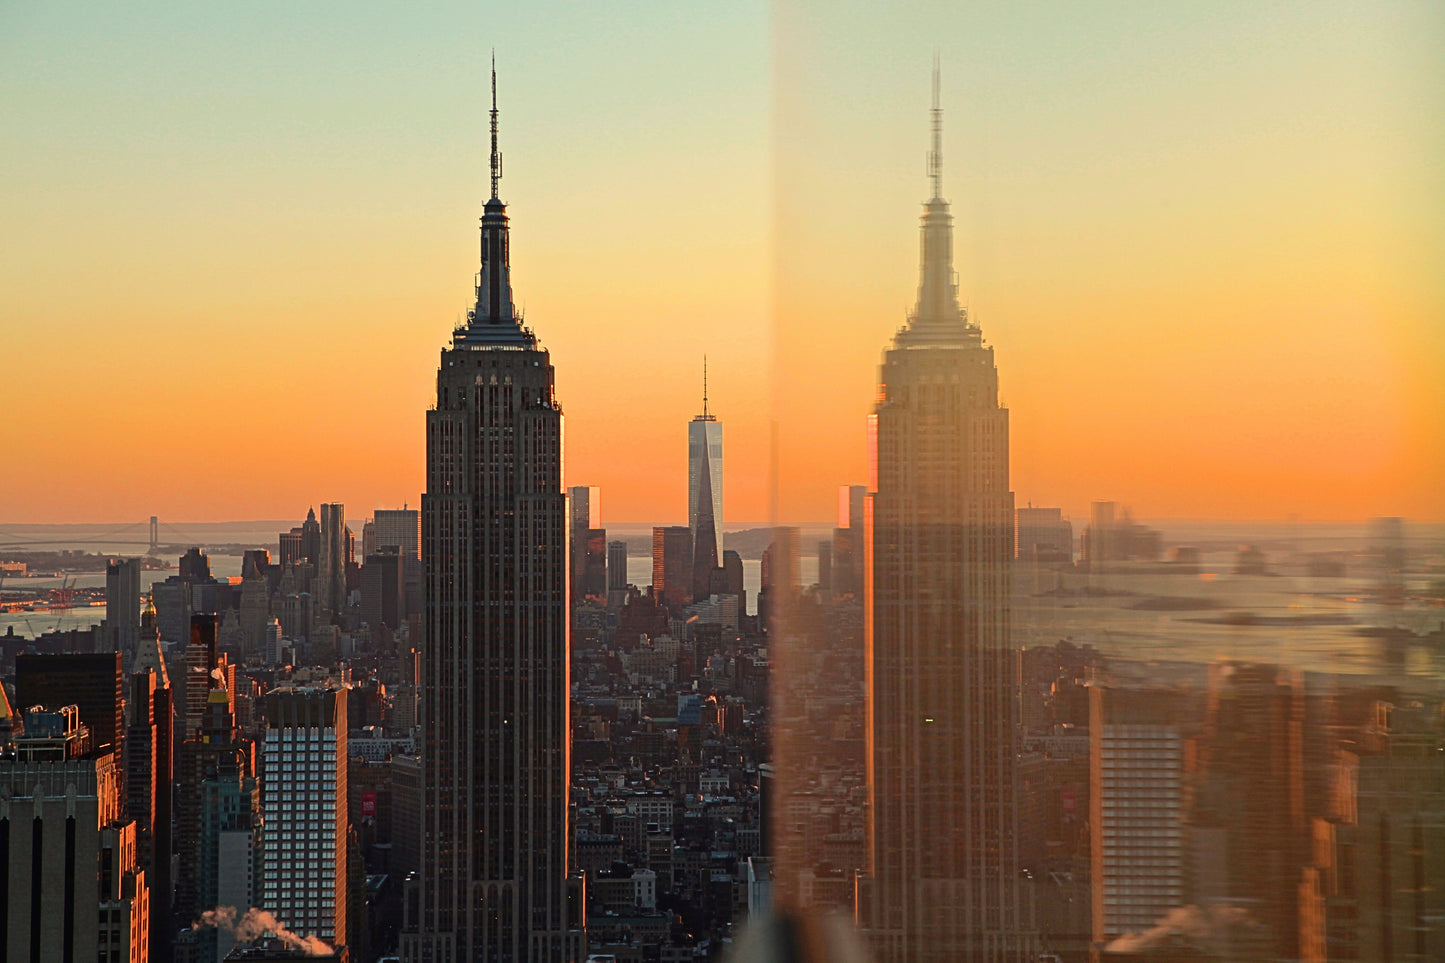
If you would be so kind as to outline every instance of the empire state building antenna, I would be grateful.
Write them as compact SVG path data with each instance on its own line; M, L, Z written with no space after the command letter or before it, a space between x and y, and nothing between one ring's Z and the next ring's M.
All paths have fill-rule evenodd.
M499 183L502 173L502 156L498 149L498 117L496 83L495 52L493 48L491 63L491 86L492 104L490 112L490 124L491 146L490 159L491 199L499 199Z
M932 143L928 158L928 173L932 183L933 199L942 199L942 112L940 100L940 56L935 50L932 81Z

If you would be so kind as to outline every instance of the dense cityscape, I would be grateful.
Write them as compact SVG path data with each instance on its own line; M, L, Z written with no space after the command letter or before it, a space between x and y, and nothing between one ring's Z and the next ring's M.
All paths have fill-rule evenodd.
M238 529L206 538L160 520L47 535L37 527L0 525L0 962L201 963L240 961L679 963L704 959L1055 962L1445 960L1445 538L1438 527L1383 515L1340 526L1170 527L1099 494L1083 519L1012 488L1009 419L998 385L1008 371L960 294L945 173L939 67L934 66L925 187L916 298L881 355L867 437L869 478L836 478L837 519L740 527L724 498L728 398L709 389L708 360L695 358L697 398L676 410L676 488L686 490L687 517L623 523L604 513L610 492L563 471L564 393L545 344L548 318L524 318L514 288L495 63L491 68L489 181L472 306L441 344L433 403L424 411L425 489L414 503L357 514L335 500L294 507L305 520L260 538Z

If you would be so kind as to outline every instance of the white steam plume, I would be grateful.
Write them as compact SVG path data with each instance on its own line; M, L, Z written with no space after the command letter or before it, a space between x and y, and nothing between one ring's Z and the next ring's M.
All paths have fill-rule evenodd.
M1211 906L1204 908L1194 905L1173 908L1151 928L1141 933L1129 933L1115 939L1105 947L1105 953L1138 954L1154 948L1182 941L1202 949L1217 951L1241 940L1247 941L1252 934L1259 929L1259 925L1244 908L1229 906Z
M195 925L199 927L213 927L231 934L238 942L250 942L264 936L270 936L282 941L286 948L300 951L311 956L332 955L333 948L315 936L300 936L287 928L272 913L253 907L238 918L236 907L221 906L204 912Z

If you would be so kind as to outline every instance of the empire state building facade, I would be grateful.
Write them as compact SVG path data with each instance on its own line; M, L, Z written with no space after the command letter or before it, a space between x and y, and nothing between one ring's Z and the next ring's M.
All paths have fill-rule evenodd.
M476 961L581 961L585 955L583 891L568 866L570 748L567 506L562 483L562 415L548 353L515 313L510 282L508 216L497 191L501 172L493 72L492 190L481 221L481 267L476 286L476 305L441 354L435 408L427 412L426 491L422 498L422 557L425 575L426 633L422 651L423 780L421 872L408 896L402 948L405 959L433 963Z
M873 493L867 523L869 553L866 627L870 871L860 883L858 914L880 961L1019 961L1030 957L1032 920L1022 901L1017 869L1014 687L1009 639L1014 500L1009 487L1008 411L1000 406L993 352L959 303L952 262L952 218L941 186L941 114L935 73L930 198L922 219L921 277L916 308L885 352L870 436Z

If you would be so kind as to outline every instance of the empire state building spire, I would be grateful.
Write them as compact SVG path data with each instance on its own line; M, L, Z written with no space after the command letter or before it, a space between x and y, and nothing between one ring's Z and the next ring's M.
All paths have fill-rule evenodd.
M492 111L491 196L484 208L476 308L439 357L435 405L426 412L426 489L422 496L422 562L426 631L421 641L420 704L422 796L416 874L408 883L399 954L405 963L580 963L586 956L585 883L570 865L570 631L568 613L568 501L562 485L563 416L549 354L516 315L507 272L507 216L498 192L501 169L494 98Z
M910 320L909 332L932 340L937 337L959 337L967 323L967 318L958 301L956 276L953 267L953 242L952 219L948 202L942 197L942 110L940 104L940 75L938 61L935 57L932 93L932 139L927 164L932 196L926 203L922 219L920 280L917 303Z
M498 147L498 121L495 58L493 53L491 77L492 106L490 112L490 177L491 195L484 207L480 231L480 270L476 277L475 306L468 314L468 324L456 332L456 343L493 345L500 344L532 345L536 339L523 327L515 309L511 285L509 259L509 223L505 204L498 198L502 170L502 155Z

